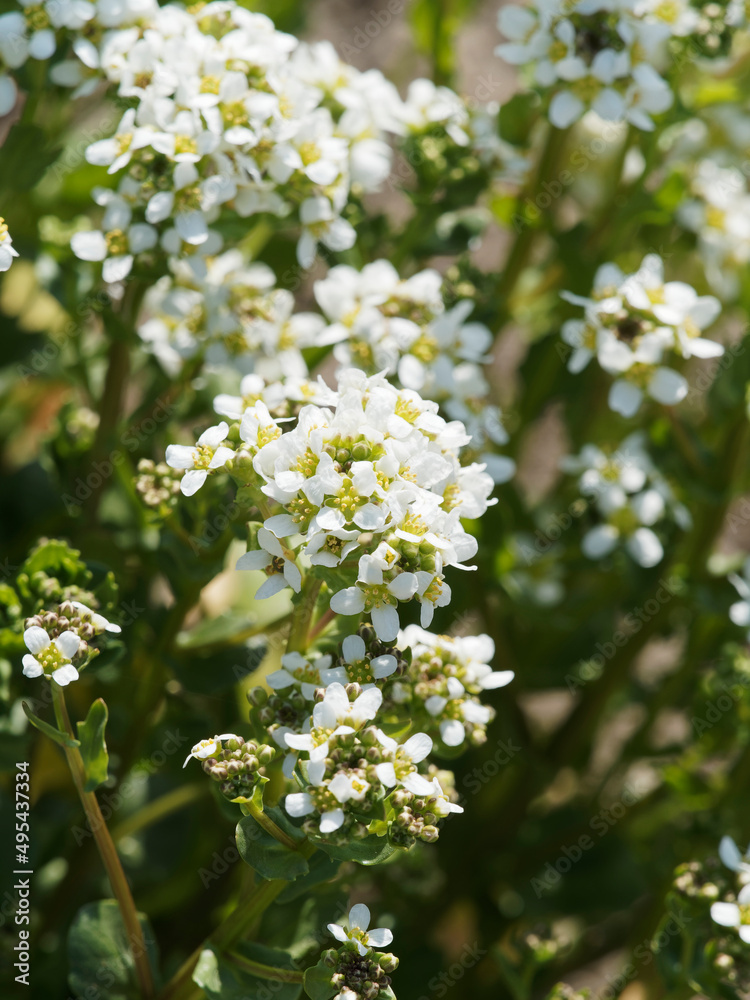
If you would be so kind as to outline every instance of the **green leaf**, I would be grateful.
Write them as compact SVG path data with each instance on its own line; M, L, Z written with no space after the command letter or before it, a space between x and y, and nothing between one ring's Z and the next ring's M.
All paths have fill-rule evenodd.
M236 834L237 847L243 860L261 876L266 879L280 879L291 881L309 872L308 862L303 855L282 845L260 826L252 816L244 816L237 825Z
M79 741L74 739L47 723L33 714L26 703L22 702L23 711L33 726L46 735L59 745L65 747L80 747Z
M313 1000L328 1000L336 994L339 989L331 981L333 969L321 960L318 964L307 969L304 975L304 986L307 996Z
M210 1000L249 1000L272 995L275 1000L295 1000L302 993L302 984L298 982L284 982L283 977L286 972L296 979L299 975L289 955L284 951L242 941L229 953L220 953L209 947L203 950L193 973L193 982L202 989Z
M229 644L239 644L255 631L257 624L249 621L246 613L227 612L216 617L204 620L188 632L180 633L177 638L177 648L184 650L197 650L218 645Z
M57 157L59 150L50 146L45 131L37 125L19 122L9 133L4 143L0 157L0 169L8 192L28 191L39 182L47 169Z
M87 904L79 910L70 929L67 943L70 987L78 997L105 997L109 1000L139 1000L140 995L130 943L117 901L109 899ZM154 937L145 915L138 916L144 934L149 960L152 970L157 966Z
M75 580L83 585L90 579L90 574L85 564L80 558L80 551L74 549L65 542L58 539L49 539L41 542L30 554L21 567L20 572L30 577L39 572L44 572L53 576L59 576L62 571L67 581L71 582Z
M76 723L80 742L80 751L83 759L86 777L85 790L89 792L93 791L101 784L107 780L108 774L108 754L105 739L105 730L108 719L108 712L107 707L103 699L99 698L92 703L85 721Z
M527 145L532 127L539 117L540 101L538 95L532 92L522 92L515 95L500 107L498 125L501 138L514 145Z
M400 849L389 844L385 838L371 835L361 840L355 840L348 844L342 845L319 844L320 848L332 858L342 861L354 861L360 864L367 866L383 863Z
M313 887L336 877L340 866L340 862L321 851L316 851L308 860L309 871L284 889L277 898L278 903L289 902L308 892Z

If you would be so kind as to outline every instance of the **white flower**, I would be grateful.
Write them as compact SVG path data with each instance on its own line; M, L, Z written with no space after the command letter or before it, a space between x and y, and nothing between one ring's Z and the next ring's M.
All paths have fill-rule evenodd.
M392 759L376 765L376 772L380 781L390 789L398 784L417 795L430 795L433 783L419 774L415 765L425 759L432 750L433 741L426 733L418 733L409 738L402 746L397 741L389 737L378 728L375 733L379 743Z
M342 251L352 247L356 239L355 231L349 222L336 215L328 198L322 196L306 199L300 207L300 219L303 229L297 247L297 259L302 268L310 268L314 262L317 243L321 242L331 251Z
M459 746L465 741L466 729L463 721L485 727L492 718L492 710L466 697L466 691L462 683L455 677L448 677L446 681L446 695L432 695L425 702L426 711L434 717L441 716L447 712L452 713L452 703L457 702L459 718L453 717L443 718L439 724L441 738L447 746Z
M343 943L351 942L362 957L373 949L381 949L393 942L393 933L387 928L378 928L368 931L371 917L369 908L363 904L355 904L350 910L348 918L348 928L335 923L328 924L328 929L335 939Z
M316 812L316 805L310 794L306 792L288 794L284 801L284 808L291 817L304 817ZM321 835L325 836L334 832L342 826L345 820L344 810L340 808L326 809L321 813L319 827Z
M332 658L328 655L323 655L311 660L296 651L282 655L280 669L272 672L265 678L268 685L275 690L283 690L291 686L298 686L306 700L312 701L317 688L326 688L332 683L337 682L345 686L349 681L346 670L341 667L331 667Z
M19 256L18 252L12 247L12 240L8 232L8 228L1 216L0 219L0 272L8 271L15 257ZM0 110L0 115L2 114L2 110Z
M444 817L452 813L463 813L464 809L450 800L443 791L441 786L437 777L434 777L432 784L432 795L434 798L432 805L439 816Z
M262 527L258 530L257 539L260 549L249 551L239 558L235 568L239 570L264 570L268 577L255 594L256 599L264 599L272 596L289 586L298 594L302 583L301 574L294 560L293 554L283 549L277 538L267 528Z
M749 852L742 854L734 840L730 837L726 835L722 837L719 846L719 856L722 862L732 871L739 872L750 873L750 864L746 859Z
M367 677L372 677L373 681L381 680L394 673L398 665L397 659L392 654L385 654L368 659L365 642L359 635L351 635L343 639L342 646L342 653L346 666L344 670L348 681L350 680L362 683L364 688L368 686Z
M742 599L732 604L729 610L729 617L734 624L743 627L750 626L750 558L744 562L742 576L735 574L730 574L729 579Z
M662 261L656 254L648 254L636 273L625 276L612 264L603 265L597 273L591 299L563 292L563 298L585 309L585 319L568 321L562 329L563 339L574 347L568 366L571 371L581 371L595 353L601 367L616 378L609 391L609 407L627 418L635 415L646 394L663 405L674 406L688 395L688 384L684 376L664 363L666 352L672 351L681 356L716 357L723 353L723 346L699 336L703 329L715 320L721 307L713 296L698 296L694 289L683 282L664 282Z
M183 765L184 768L192 758L203 760L207 759L221 752L222 748L222 741L235 740L242 743L242 739L236 735L231 734L221 734L211 738L205 739L195 745L187 756Z
M360 561L359 585L343 589L332 596L330 606L335 613L347 616L360 614L365 611L369 613L374 628L379 638L384 641L391 641L396 638L400 625L397 607L400 600L408 600L416 594L418 584L417 577L411 573L402 573L385 582L382 569L371 561L362 563L367 557L363 556Z
M324 699L316 704L313 709L311 732L304 734L286 734L285 739L289 747L307 752L311 762L322 762L328 754L328 742L330 738L355 732L362 728L364 724L374 718L382 702L382 692L374 687L364 691L350 704L344 685L335 681L326 688Z
M181 492L187 496L192 496L205 483L210 470L221 468L235 455L232 449L221 444L226 438L228 431L228 424L223 421L207 429L200 436L195 447L176 445L168 445L166 452L166 462L171 468L188 470L180 481Z
M328 789L339 802L343 804L351 800L356 801L363 801L370 787L369 783L361 778L356 774L343 770L339 770L328 784Z
M463 147L469 145L470 138L466 131L469 121L469 115L465 104L455 92L444 86L436 86L430 79L420 78L411 81L401 113L404 121L409 129L416 132L425 131L437 124L443 124L446 132L456 144Z
M711 916L714 921L722 926L736 928L741 939L750 944L750 918L747 914L747 907L750 902L750 884L742 887L737 898L737 903L719 902L713 903L711 907Z
M84 621L90 620L94 627L98 631L106 631L112 633L121 633L121 627L108 621L106 617L94 611L81 602L76 601L72 601L73 606L79 610Z
M86 261L103 262L102 279L108 283L122 281L130 274L135 256L157 245L157 231L148 223L132 223L132 210L126 200L113 192L100 190L96 195L98 203L106 206L101 230L78 232L71 237L71 247L76 256Z
M80 650L80 638L74 631L66 630L52 640L49 635L41 626L31 626L24 631L24 641L30 652L23 657L23 675L32 678L44 675L49 677L61 686L67 686L70 682L78 679L79 675L78 671L70 662Z

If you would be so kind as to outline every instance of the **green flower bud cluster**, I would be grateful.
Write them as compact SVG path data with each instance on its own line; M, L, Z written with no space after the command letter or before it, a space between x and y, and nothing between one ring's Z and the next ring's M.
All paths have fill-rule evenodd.
M145 505L153 509L157 510L173 506L176 499L180 492L180 480L183 474L170 468L165 462L155 463L148 459L141 459L138 464L138 474L135 480L135 488Z
M323 962L332 968L331 982L343 995L347 989L362 1000L375 1000L382 992L391 988L390 974L398 968L399 960L395 955L388 953L370 952L364 956L359 954L353 945L344 944L338 949L331 949L323 954ZM392 991L388 996L393 997Z
M691 900L713 902L719 898L723 889L727 889L727 883L716 864L704 863L693 861L681 864L675 869L672 885L673 891L683 898Z
M76 601L91 607L96 607L98 602L93 593L88 587L93 576L80 557L80 552L60 540L43 537L30 551L16 578L14 586L25 608L39 612L43 609L67 601Z
M428 843L434 843L439 838L439 831L436 824L441 817L431 809L437 801L434 797L419 797L402 788L392 794L392 803L397 812L395 819L389 825L389 839L394 846L410 848L419 840Z
M265 777L265 766L271 762L276 755L276 750L269 745L252 740L244 741L239 738L225 741L220 752L202 762L203 771L217 782L223 795L231 800L241 797L249 797L259 778Z
M555 985L545 1000L590 1000L591 996L591 992L587 989L577 989L562 982Z
M288 728L296 732L301 732L310 712L310 706L299 688L293 687L269 694L264 688L257 687L248 691L246 696L251 706L250 721L272 737L275 732Z

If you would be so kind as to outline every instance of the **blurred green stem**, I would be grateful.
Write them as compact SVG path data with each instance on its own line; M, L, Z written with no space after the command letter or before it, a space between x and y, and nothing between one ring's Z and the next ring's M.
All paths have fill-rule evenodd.
M544 230L544 225L535 226L524 217L520 222L521 228L517 232L511 247L495 292L495 298L499 315L496 327L496 333L500 331L510 316L509 304L519 279L527 265L538 233ZM549 124L545 141L536 166L519 197L519 219L527 200L531 200L535 207L540 188L552 178L553 173L561 171L560 157L566 146L569 129L558 129Z
M287 643L287 652L304 652L308 644L310 627L322 581L308 573L303 582L299 600L293 612L292 626Z
M283 880L265 881L256 887L233 911L220 925L188 958L160 993L157 1000L190 1000L201 995L203 991L192 982L193 972L203 950L208 946L219 952L227 952L243 937L248 928L268 907L288 883Z
M178 787L158 798L150 802L114 827L111 833L114 842L135 834L175 812L196 801L207 793L208 785L201 783Z
M85 812L89 827L94 837L114 894L121 912L126 933L129 940L140 990L144 1000L149 1000L154 994L153 982L143 932L132 895L118 855L94 793L85 791L86 778L83 760L77 747L64 747L65 752L75 785ZM69 718L62 688L53 681L51 685L55 715L59 728L75 740L75 735Z
M291 969L276 968L250 959L233 951L227 951L226 956L235 966L256 977L273 981L302 984L304 976L302 972Z

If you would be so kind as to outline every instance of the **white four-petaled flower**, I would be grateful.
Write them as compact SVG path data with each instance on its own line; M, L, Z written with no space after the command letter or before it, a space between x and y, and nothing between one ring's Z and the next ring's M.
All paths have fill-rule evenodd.
M360 955L364 956L371 950L375 948L384 948L393 941L393 933L388 928L379 928L368 930L371 918L369 907L363 904L355 904L350 910L348 918L348 928L336 923L328 923L328 930L340 942L353 944Z

